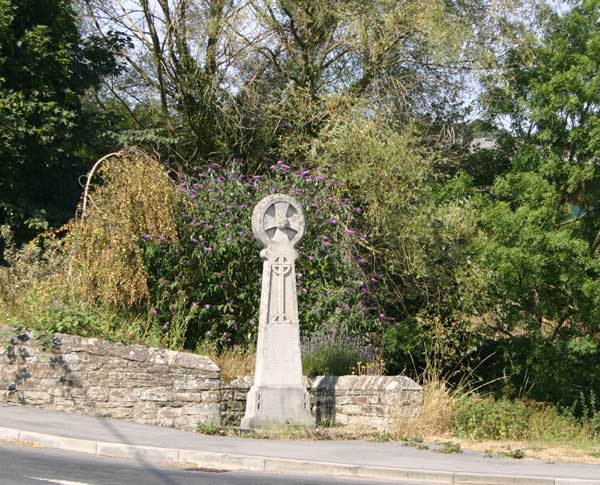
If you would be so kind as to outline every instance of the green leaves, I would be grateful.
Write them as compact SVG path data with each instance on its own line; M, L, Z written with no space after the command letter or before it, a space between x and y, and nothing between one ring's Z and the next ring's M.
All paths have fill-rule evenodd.
M101 137L101 133L89 133L87 128L93 122L84 112L81 100L88 89L96 87L103 76L117 72L115 53L123 48L127 41L122 35L109 34L106 39L91 38L83 39L78 31L76 16L69 0L50 0L42 2L27 0L0 0L0 117L2 124L0 141L0 223L9 223L16 228L18 241L22 241L45 227L58 225L65 222L73 213L80 190L77 178L86 172L92 160L81 156L86 146ZM39 218L45 213L45 221Z

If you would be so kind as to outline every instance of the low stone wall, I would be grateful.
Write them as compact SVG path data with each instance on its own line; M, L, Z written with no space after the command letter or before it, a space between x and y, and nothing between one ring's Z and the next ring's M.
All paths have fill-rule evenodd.
M239 377L230 383L221 383L219 369L209 358L194 354L151 348L139 345L125 345L101 340L60 334L35 338L31 332L16 334L14 329L0 327L0 402L36 406L47 409L131 420L142 423L194 430L199 422L238 426L245 412L246 396L253 382L253 377ZM402 376L322 376L304 380L311 397L311 410L318 424L334 424L381 431L388 431L395 418L416 416L422 408L423 389L409 378Z
M94 339L58 334L52 337L36 338L30 333L15 335L14 330L0 327L0 402L37 406L42 408L98 416L129 419L136 422L194 430L198 422L220 424L220 370L208 357L192 354L145 347L140 345L125 345Z
M422 387L409 378L402 376L321 376L304 380L311 397L311 412L316 418L317 424L333 424L380 431L387 431L396 419L417 416L421 411L423 396ZM223 424L239 425L245 411L246 395L253 382L253 377L239 377L230 383L222 384L222 399L221 412Z

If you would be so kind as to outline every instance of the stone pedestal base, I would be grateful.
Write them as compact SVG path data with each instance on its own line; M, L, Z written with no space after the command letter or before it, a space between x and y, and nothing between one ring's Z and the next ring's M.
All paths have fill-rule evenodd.
M247 395L246 413L241 422L241 428L254 429L264 426L285 424L315 427L315 418L311 415L309 395L306 389L301 386L264 386L260 387L252 386Z

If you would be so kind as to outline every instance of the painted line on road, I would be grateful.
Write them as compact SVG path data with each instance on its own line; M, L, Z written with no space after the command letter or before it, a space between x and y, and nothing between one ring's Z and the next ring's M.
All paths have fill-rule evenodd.
M34 480L43 481L53 483L61 485L94 485L88 482L80 482L64 480L47 478L37 477L24 476L24 478L26 478Z

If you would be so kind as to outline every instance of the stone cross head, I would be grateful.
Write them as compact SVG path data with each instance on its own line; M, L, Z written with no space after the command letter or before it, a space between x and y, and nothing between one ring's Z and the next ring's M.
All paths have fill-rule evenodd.
M305 228L305 220L301 205L293 198L284 194L273 194L264 198L255 206L252 217L252 226L255 236L267 247L286 245L293 247L303 236Z

